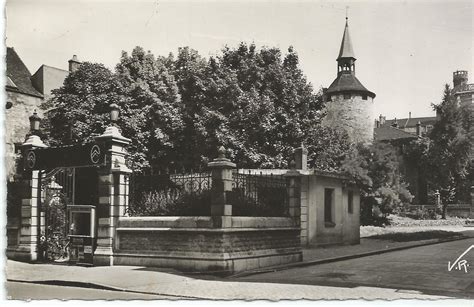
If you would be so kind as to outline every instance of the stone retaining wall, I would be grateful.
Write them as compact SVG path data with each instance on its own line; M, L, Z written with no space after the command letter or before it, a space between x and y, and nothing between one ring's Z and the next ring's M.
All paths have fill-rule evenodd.
M467 204L463 205L459 205L448 205L447 208L446 215L452 217L469 218L473 216L473 213L474 209L471 205Z
M240 271L293 262L302 261L302 254L299 239L299 228L291 218L249 217L231 217L232 228L213 228L213 217L126 217L119 220L116 245L114 253L114 265L133 265L169 267L185 271L210 271L228 274Z

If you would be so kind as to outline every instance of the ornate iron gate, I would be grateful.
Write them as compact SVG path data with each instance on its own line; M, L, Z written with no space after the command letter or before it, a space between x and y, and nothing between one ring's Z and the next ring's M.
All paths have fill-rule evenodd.
M39 245L40 249L40 258L44 261L68 261L68 224L67 206L72 205L74 201L75 173L75 168L56 168L50 171L42 171L40 178L40 202L39 206L40 214L40 233L41 233Z

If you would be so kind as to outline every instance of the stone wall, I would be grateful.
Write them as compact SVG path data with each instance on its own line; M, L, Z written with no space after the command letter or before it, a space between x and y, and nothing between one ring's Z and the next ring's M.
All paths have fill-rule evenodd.
M446 215L452 217L469 218L473 216L474 212L474 208L469 204L458 204L454 205L448 205L446 209Z
M355 142L372 143L373 139L374 120L373 119L373 99L367 95L367 100L363 100L361 95L356 94L352 94L350 99L344 99L344 94L335 94L330 96L332 100L326 103L326 108L327 114L323 120L323 124L330 127L339 128L346 130L351 138Z
M291 218L249 217L231 217L232 228L214 228L213 217L124 217L119 219L117 231L117 248L114 252L114 265L135 265L169 267L185 271L209 271L227 274L268 266L294 262L302 260L302 256L299 238L299 228Z
M26 136L29 132L30 127L29 118L33 113L36 108L39 117L43 117L42 113L39 107L42 101L41 98L32 96L10 91L7 91L7 101L12 103L12 107L5 110L5 154L6 158L5 163L5 170L8 180L12 180L15 173L16 167L15 161L18 155L15 152L15 144L20 144L24 142Z

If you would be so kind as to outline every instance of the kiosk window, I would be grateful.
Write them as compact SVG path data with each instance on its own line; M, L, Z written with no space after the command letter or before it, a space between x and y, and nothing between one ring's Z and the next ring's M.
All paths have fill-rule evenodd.
M73 224L71 228L71 234L75 235L79 235L90 236L91 221L90 220L91 218L90 213L84 213L74 212L72 218L72 222Z
M353 191L348 191L348 213L352 214L353 212Z
M334 189L328 188L325 189L324 198L324 215L325 221L327 226L331 226L334 224L333 209L333 199Z

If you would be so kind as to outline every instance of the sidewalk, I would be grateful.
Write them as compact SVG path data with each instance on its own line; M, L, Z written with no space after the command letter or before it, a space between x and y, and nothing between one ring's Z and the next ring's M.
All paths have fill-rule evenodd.
M219 299L228 300L239 299L244 300L267 299L273 300L290 299L402 299L416 298L425 299L444 298L440 296L433 296L422 294L416 291L404 291L395 289L368 287L335 287L311 285L304 285L264 282L245 282L236 276L222 278L206 275L190 275L170 269L165 269L125 266L101 267L85 267L50 264L31 264L8 260L6 268L7 281L24 282L39 284L51 284L75 287L85 287L164 296L179 299ZM299 263L266 269L266 272L281 270L293 267L336 261L358 257L372 253L381 253L395 249L408 248L421 245L440 243L438 239L407 242L391 242L387 240L378 240L363 238L360 245L304 249L304 263ZM474 233L470 231L463 234L474 238Z

